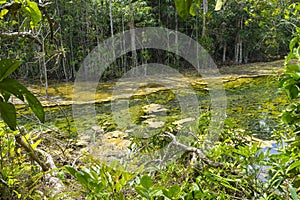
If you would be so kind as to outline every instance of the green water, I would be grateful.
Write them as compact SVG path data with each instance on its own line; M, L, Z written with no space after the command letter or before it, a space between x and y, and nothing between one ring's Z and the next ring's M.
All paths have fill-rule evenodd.
M279 115L286 102L285 96L278 89L278 82L276 77L268 76L270 77L248 78L242 78L224 83L227 100L227 117L235 122L246 131L257 136L257 137L266 139L270 137L272 131L280 129L280 120ZM166 126L160 129L163 130L170 126L176 120L182 119L180 107L178 100L172 90L162 90L157 92L131 97L129 101L129 110L131 123L141 125L143 120L141 117L145 114L142 111L142 106L153 103L162 105L168 111L162 116L157 116L157 120L164 121ZM27 126L28 129L34 129L43 127L55 129L71 136L76 136L76 127L72 118L72 110L71 106L54 106L56 107L45 108L46 114L46 123L42 126L33 122L35 118L24 110L19 110L19 115L20 123ZM113 118L111 111L111 102L96 103L96 116L97 124L103 128L105 132L116 130L117 125ZM194 85L193 88L198 97L200 113L209 109L210 105L210 99L209 92L201 86ZM87 133L93 131L87 128L91 120L89 114L84 112L85 109L83 105L82 110L83 121L77 122L77 127L85 127Z

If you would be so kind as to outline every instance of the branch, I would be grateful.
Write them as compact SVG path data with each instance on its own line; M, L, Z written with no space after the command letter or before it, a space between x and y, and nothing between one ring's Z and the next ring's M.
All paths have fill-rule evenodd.
M1 178L0 179L0 183L1 183L7 187L9 187L8 183L6 181Z
M34 35L30 32L19 32L5 33L1 33L0 31L0 38L5 38L9 39L16 38L27 38L35 41L37 44L42 45L41 41L39 40L37 36Z
M0 6L0 10L6 9L10 11L13 10L11 11L16 11L20 9L22 5L21 3L17 2L13 2L15 1L8 3L6 3Z
M22 146L29 154L31 158L32 159L38 163L41 167L43 171L47 171L49 170L49 166L48 166L43 162L45 161L40 160L35 151L35 150L31 149L33 148L23 140L21 134L25 134L26 134L25 130L24 128L20 128L21 135L20 133L15 136L16 142Z
M218 168L218 167L223 168L225 167L224 164L219 162L210 160L202 151L201 149L193 147L187 146L177 141L175 136L171 133L169 132L165 132L165 136L171 139L172 140L170 144L169 145L169 149L171 145L174 145L179 147L185 150L185 151L192 152L198 155L198 156L202 161L208 165L213 167ZM233 170L232 173L237 175L241 173L239 170ZM168 154L168 153L169 152L165 153Z

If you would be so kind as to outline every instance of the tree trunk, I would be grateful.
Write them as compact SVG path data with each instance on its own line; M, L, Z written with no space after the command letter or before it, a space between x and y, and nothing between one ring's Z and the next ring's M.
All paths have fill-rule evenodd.
M130 1L130 13L131 17L130 26L131 39L132 61L132 66L133 68L137 66L137 56L136 47L135 34L134 17L134 12L132 4L132 1Z
M240 39L239 49L240 47L239 52L239 64L242 64L243 58L243 42L240 36L239 35ZM242 15L240 22L240 30L244 29L243 28L243 17Z
M64 50L63 39L63 35L61 27L61 25L59 25L60 42L61 50L63 55L62 60L62 65L65 78L68 83L68 76L65 64L65 60L66 58ZM57 14L62 21L63 19L60 14L59 2L60 1L56 0L56 4ZM64 23L64 21L61 22Z
M127 58L126 56L122 56L123 62L122 64L123 68L123 74L125 74L127 70ZM125 30L124 19L122 15L122 31L123 35L125 34ZM123 45L123 50L125 51L126 44L126 40L121 41L123 42L123 43L122 47Z
M113 50L112 54L113 52L113 58L114 60L116 56L115 54L114 45L115 47L114 41L114 37L113 22L112 7L112 0L110 0L109 3L109 9L110 23L110 27L111 31L110 29L112 40L112 44Z
M202 37L204 37L206 33L206 14L208 10L208 2L207 0L203 0L203 20L202 33Z
M234 61L235 59L235 64L242 64L243 56L243 49L242 40L240 34L241 29L242 31L243 25L243 17L240 18L242 19L238 20L237 27L238 31L237 32L235 44L235 52L234 57L235 57Z
M243 55L242 51L243 53L243 47L242 49L243 45L242 40L240 40L239 47L239 60L238 64L242 64L242 60L243 56L241 55Z
M42 45L42 49L43 55L42 60L42 64L44 72L45 86L46 99L48 99L48 77L47 73L46 60L45 44L45 40L43 37Z
M225 41L223 44L223 53L222 60L223 66L225 64L226 60L226 54L227 48L227 44Z

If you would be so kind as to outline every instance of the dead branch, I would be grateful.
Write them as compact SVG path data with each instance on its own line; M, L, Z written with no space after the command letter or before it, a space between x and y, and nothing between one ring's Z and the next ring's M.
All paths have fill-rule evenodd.
M202 151L201 149L193 147L188 146L181 143L177 141L175 135L169 132L165 132L165 136L171 139L171 143L168 145L168 149L173 145L181 148L186 151L191 152L197 154L198 158L200 159L206 164L212 167L219 168L223 168L225 167L224 164L219 162L210 160ZM233 170L232 173L237 175L242 173L238 170ZM165 155L166 155L169 153L167 152ZM161 160L164 161L164 159Z
M49 170L49 166L45 164L45 162L40 159L37 155L35 150L28 144L23 140L22 135L25 135L26 133L26 131L24 127L21 127L20 130L20 134L18 134L15 136L16 142L20 145L28 152L31 159L38 163L41 167L43 171L47 171Z
M54 170L57 168L51 155L48 153L40 149L36 149L36 151L40 152L45 158L46 156L46 163L49 165L50 169L54 169L53 170L51 173L47 174L45 174L45 177L48 181L51 186L51 195L52 197L56 195L61 193L64 190L64 186L60 179L57 176L57 170Z
M46 171L53 170L49 173L45 174L45 177L48 181L52 189L51 190L51 195L52 197L56 195L61 193L64 189L64 186L60 179L56 177L57 173L56 166L54 162L53 157L48 153L40 149L38 149L34 150L30 145L23 140L22 135L26 135L26 131L24 127L20 127L20 133L15 136L17 143L19 144L29 153L30 157L40 165L43 171ZM37 151L41 154L46 158L46 162L40 160L37 155Z

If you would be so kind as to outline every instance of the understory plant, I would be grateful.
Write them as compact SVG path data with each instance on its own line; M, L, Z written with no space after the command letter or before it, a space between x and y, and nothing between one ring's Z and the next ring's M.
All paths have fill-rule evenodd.
M167 132L163 133L158 137L143 139L140 140L150 140L147 142L141 142L138 144L152 143L159 144L156 140L163 141L161 147L155 145L156 149L172 147L185 149L181 155L173 159L169 159L163 162L164 159L152 161L157 163L149 168L144 166L137 171L127 171L120 165L109 166L106 164L95 163L88 167L78 168L68 166L64 168L75 179L77 184L81 185L81 195L85 196L89 199L189 199L231 199L237 198L244 199L258 198L269 194L265 186L264 179L267 174L263 170L263 165L265 160L268 155L268 151L262 153L258 142L249 141L246 136L248 134L229 120L226 120L225 126L220 138L210 150L205 155L202 151L203 144L202 139L204 134L207 133L210 119L210 114L204 113L199 119L199 132L194 134L195 139L189 144L182 144L176 140L176 132Z
M284 77L280 82L280 86L287 94L290 100L289 104L282 113L282 120L286 125L286 131L277 136L282 146L283 146L276 155L272 155L269 163L273 166L270 171L270 175L271 179L269 180L270 186L273 186L272 197L278 199L289 199L298 200L300 191L300 122L299 124L300 116L300 97L299 99L300 91L300 27L297 27L293 38L290 43L290 52L285 60ZM300 12L300 6L296 7Z

